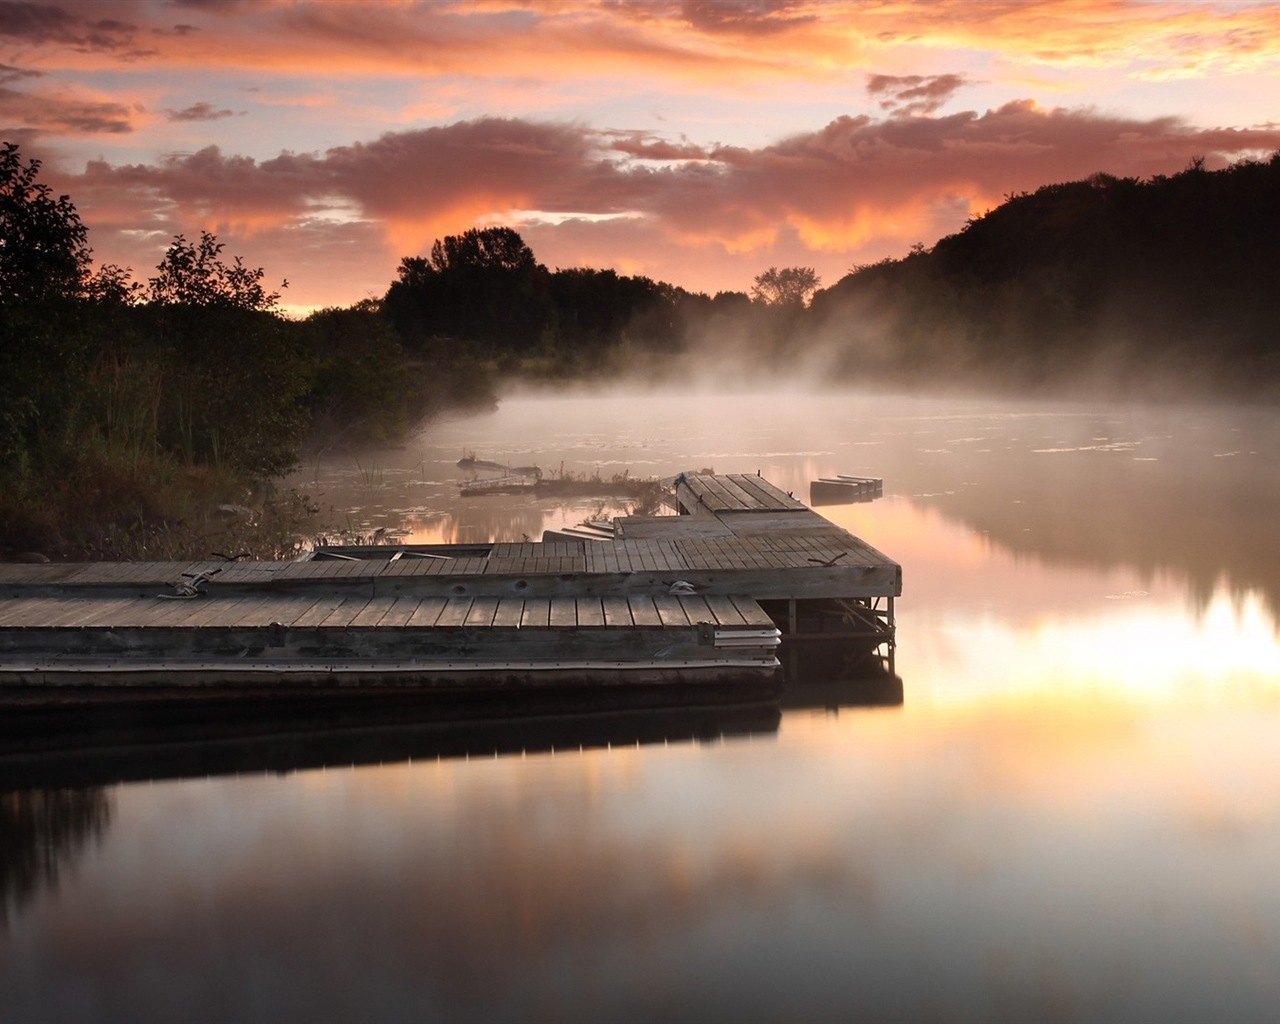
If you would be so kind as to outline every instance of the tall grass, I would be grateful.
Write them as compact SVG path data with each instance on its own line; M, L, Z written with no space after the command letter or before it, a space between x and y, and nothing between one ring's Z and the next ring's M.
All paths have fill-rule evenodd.
M267 558L290 557L316 532L318 508L294 490L278 496L252 493L241 477L225 467L187 463L172 457L144 452L138 436L116 433L110 439L95 436L47 453L40 473L11 473L0 489L0 555L34 551L55 559L165 560L209 558L216 552Z

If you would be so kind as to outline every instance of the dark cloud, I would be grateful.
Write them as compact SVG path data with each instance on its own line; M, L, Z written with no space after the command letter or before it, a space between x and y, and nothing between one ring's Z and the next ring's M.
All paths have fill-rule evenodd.
M0 84L6 84L43 77L43 72L0 64Z
M866 88L869 95L882 97L879 104L882 109L901 116L915 116L935 113L961 88L968 83L966 77L957 74L896 76L877 74L868 76Z
M8 0L0 0L0 35L32 43L74 43L80 38L78 29L82 21L59 7L31 2L12 2Z
M627 202L628 189L615 189L617 176L602 154L600 137L590 130L566 124L534 122L515 119L487 118L419 131L386 134L374 142L333 149L316 165L323 168L325 181L358 200L367 209L379 215L412 215L412 211L488 200L497 208L518 207L575 210L581 196L592 206L612 209Z
M321 178L310 171L305 157L297 167L290 164L295 158L285 156L260 164L248 156L226 156L214 145L192 153L171 155L154 165L139 164L114 167L102 162L89 163L82 181L102 200L115 203L155 202L158 198L184 212L192 222L286 221L307 214L315 197L325 192Z
M211 121L235 116L235 112L229 109L216 109L206 102L198 102L182 110L165 109L165 113L169 121L182 122Z
M246 9L251 0L170 0L171 6L199 11L224 14Z
M7 37L28 44L52 44L68 46L74 49L112 52L123 51L134 57L144 52L134 48L136 26L113 18L90 20L56 5L8 0L0 0L0 37ZM81 5L81 10L94 11L94 5Z
M31 94L0 87L0 117L21 123L28 129L46 133L97 134L121 134L133 131L133 111L123 104L78 100L52 96Z
M680 16L696 29L710 33L728 33L748 35L770 35L790 30L798 26L815 22L818 18L812 13L800 13L801 8L809 8L808 4L794 3L787 0L737 0L731 3L723 0L687 0L679 6Z
M708 151L703 147L685 141L675 142L655 137L649 133L633 132L609 132L605 135L610 139L610 147L612 151L640 159L658 161L673 161L705 159Z

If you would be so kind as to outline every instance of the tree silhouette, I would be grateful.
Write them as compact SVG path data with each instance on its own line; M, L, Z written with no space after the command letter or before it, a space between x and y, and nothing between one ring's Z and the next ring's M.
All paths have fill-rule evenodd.
M82 223L69 196L55 196L49 187L35 181L42 163L34 158L24 164L16 143L0 143L0 300L40 301L51 298L79 296L83 290L91 260L91 251L87 244L87 229Z
M790 267L779 269L771 266L767 271L755 277L751 293L754 298L769 305L796 307L804 307L820 284L820 279L812 267Z
M267 292L262 285L263 269L245 267L240 257L235 257L233 264L228 265L221 258L222 244L210 232L202 231L199 243L188 243L183 235L177 235L157 267L158 275L150 279L150 300L155 303L200 306L222 306L257 311L275 311L281 298L279 292Z

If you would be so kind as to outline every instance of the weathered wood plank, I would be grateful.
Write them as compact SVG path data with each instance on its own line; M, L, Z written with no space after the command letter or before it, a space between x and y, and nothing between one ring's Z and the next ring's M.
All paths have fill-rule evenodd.
M716 477L703 476L696 478L702 483L703 491L702 495L703 503L709 507L713 512L731 512L748 510L748 505L740 498L731 493L721 480Z
M401 628L407 626L417 608L420 603L420 599L416 597L394 597L391 604L378 625L384 628Z
M606 622L601 599L592 597L577 598L577 624L581 627L603 627Z
M343 598L339 595L333 593L322 596L308 607L299 611L287 625L294 627L307 628L319 626L341 603Z
M753 495L761 511L794 510L810 511L802 501L762 477L743 474L730 474L729 478L738 486Z
M677 599L684 611L689 622L695 624L704 622L718 625L718 618L710 608L705 598L700 595L679 595Z
M0 626L10 626L17 627L46 625L51 615L56 613L58 607L61 602L56 598L46 598L42 599L16 599L0 603Z
M665 626L689 626L689 619L680 601L677 597L669 595L660 595L652 598L654 606L657 612L661 624Z
M762 503L758 496L745 489L731 476L716 477L717 482L734 501L740 504L743 509L749 511L763 510L768 507Z
M613 627L631 627L634 623L630 603L626 597L608 596L601 600L606 625Z
M28 598L18 598L0 602L0 626L16 626L35 625L68 627L73 626L76 620L90 610L83 599L71 597L52 597L39 604L43 607L35 608L36 602Z
M426 597L421 599L418 606L407 621L406 626L412 629L429 628L434 626L447 605L447 599L440 597Z
M376 626L390 610L397 598L389 596L374 596L369 602L357 615L352 618L350 625L354 627L367 627Z
M633 621L636 626L662 626L662 620L652 597L645 595L628 598Z
M572 627L577 625L577 599L568 597L551 598L549 616L549 625L553 627Z
M520 626L524 607L524 600L520 598L503 598L499 601L492 625L496 627L516 628Z
M743 618L746 625L753 628L769 628L775 625L773 621L753 599L733 595L730 599Z
M319 624L323 629L343 628L349 625L351 621L372 599L366 595L346 597L333 608L329 615L324 618Z
M498 608L499 602L498 598L476 597L473 601L463 623L466 626L487 628L491 626Z
M436 627L456 627L464 625L474 600L470 598L449 598L444 609L435 623Z
M522 628L530 628L545 627L549 625L550 613L550 599L544 598L530 598L525 600L520 624Z
M717 624L725 626L746 626L746 620L728 595L706 595L704 599Z

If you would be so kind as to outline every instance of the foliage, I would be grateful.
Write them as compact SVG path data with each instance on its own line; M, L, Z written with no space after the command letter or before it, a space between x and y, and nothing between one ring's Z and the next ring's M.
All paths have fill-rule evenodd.
M431 253L431 266L437 273L490 272L521 274L536 271L538 267L532 251L515 230L505 227L472 229L459 236L450 236L434 242Z
M82 293L91 260L91 252L87 243L87 231L68 196L55 196L50 188L36 180L41 164L35 158L24 164L16 143L0 143L0 301L38 302L53 298L75 297Z
M191 542L205 513L189 502L244 492L253 479L277 475L295 464L308 422L303 397L310 371L291 325L274 312L279 296L262 287L263 272L219 257L223 246L208 232L194 246L179 237L166 254L149 289L132 281L129 270L107 264L91 274L87 233L69 196L56 197L38 179L39 161L24 162L15 144L0 144L0 377L5 391L0 406L0 549L142 556L162 536L169 551ZM196 485L205 478L218 481L214 489Z
M559 378L608 374L651 357L679 352L687 338L684 306L690 296L678 288L643 277L622 276L611 270L576 268L547 271L514 229L498 227L470 231L435 241L428 256L405 257L381 306L407 352L443 368L468 358L488 361L504 375Z
M258 311L276 311L281 293L266 291L262 284L263 269L245 267L239 256L229 266L221 259L222 245L213 234L202 230L199 243L188 243L184 236L178 235L168 248L157 269L158 274L149 280L149 300L158 304L206 307L228 307Z
M407 349L420 354L429 353L449 337L480 345L492 352L527 352L537 347L550 317L545 288L546 270L534 260L532 252L512 228L473 229L460 235L435 241L430 258L408 257L401 261L397 279L391 286L382 305Z
M753 279L752 297L769 305L800 308L805 306L820 284L820 278L812 267L791 267L781 268L772 267Z
M312 314L298 327L310 371L306 402L310 413L312 442L321 446L388 443L399 438L430 412L430 376L406 359L401 344L376 302L367 300L347 309L327 308Z

